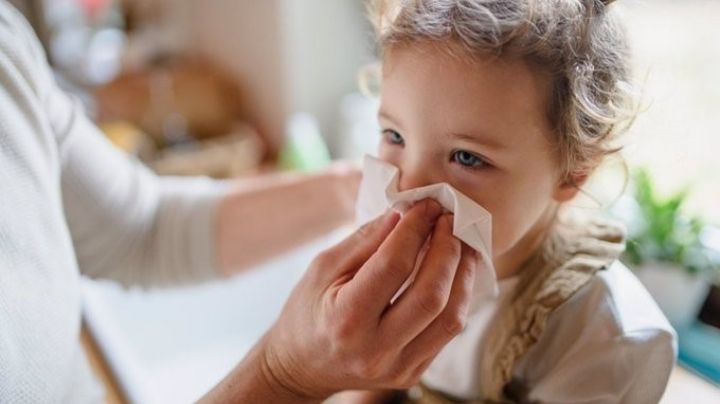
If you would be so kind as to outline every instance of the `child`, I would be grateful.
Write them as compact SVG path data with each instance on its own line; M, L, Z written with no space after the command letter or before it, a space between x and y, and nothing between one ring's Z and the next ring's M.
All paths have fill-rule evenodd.
M382 135L379 158L398 167L400 191L445 181L489 211L493 219L493 260L500 283L500 296L469 315L466 328L434 359L409 397L420 402L459 402L496 401L566 403L656 403L660 399L673 366L676 348L674 332L643 287L618 258L624 247L622 228L605 219L588 217L560 220L559 211L565 202L571 201L604 157L617 151L611 143L631 117L633 104L627 40L610 0L387 0L374 3L374 18L383 55L380 120ZM360 401L381 401L384 393L362 393L352 397Z

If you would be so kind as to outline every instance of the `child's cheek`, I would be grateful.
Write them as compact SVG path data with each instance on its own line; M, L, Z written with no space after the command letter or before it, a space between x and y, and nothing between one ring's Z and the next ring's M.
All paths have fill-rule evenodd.
M487 191L485 197L479 197L473 198L477 203L488 211L492 217L492 234L493 256L497 256L507 251L511 248L517 232L518 222L518 217L509 206L513 201L494 198L491 191Z

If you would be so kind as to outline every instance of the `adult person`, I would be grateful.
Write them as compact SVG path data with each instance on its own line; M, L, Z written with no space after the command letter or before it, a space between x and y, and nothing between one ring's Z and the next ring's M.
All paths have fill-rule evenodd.
M79 274L112 279L125 285L168 286L228 276L349 220L358 180L356 171L336 169L315 176L269 177L260 182L222 186L207 179L160 178L109 145L83 113L79 105L57 87L38 42L24 18L4 0L0 5L0 402L102 402L102 391L94 378L79 343L80 315ZM474 253L452 236L449 216L434 202L422 201L401 218L392 212L366 225L341 243L318 256L291 295L278 321L235 369L203 399L208 402L300 402L320 400L339 390L355 389L400 388L413 384L438 351L462 328L474 272ZM415 284L392 306L389 301L413 270L419 251L429 237L431 241Z

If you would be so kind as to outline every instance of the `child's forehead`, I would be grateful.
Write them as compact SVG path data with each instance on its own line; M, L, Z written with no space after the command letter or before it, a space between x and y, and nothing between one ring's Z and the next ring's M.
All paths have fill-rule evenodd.
M418 42L405 45L395 45L391 51L384 54L381 72L381 82L392 81L420 81L414 86L423 89L438 86L444 87L446 91L461 95L469 93L481 97L485 94L495 92L499 95L512 97L518 100L535 97L545 111L550 100L553 86L553 78L536 65L517 57L499 57L495 55L480 56L476 54L473 58L458 56L467 50L446 51L446 47L456 48L460 45L446 45L435 42Z
M437 124L496 126L502 128L518 120L529 120L547 124L547 108L549 103L550 83L540 75L534 74L528 64L516 60L495 59L477 63L471 63L452 58L444 54L428 52L433 49L414 47L395 48L386 58L381 87L381 103L383 110L391 115L415 115L419 118L431 119Z

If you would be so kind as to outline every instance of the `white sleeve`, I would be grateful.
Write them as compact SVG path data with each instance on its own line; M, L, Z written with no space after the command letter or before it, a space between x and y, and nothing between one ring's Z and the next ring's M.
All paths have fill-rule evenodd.
M216 267L215 246L215 224L216 206L224 189L212 180L204 178L181 178L157 177L142 165L114 148L85 117L76 103L68 101L65 95L58 93L54 102L56 110L67 109L67 114L57 114L53 122L61 136L60 148L62 167L62 193L65 213L75 247L80 270L86 275L113 279L125 285L159 286L201 281L217 277L220 273Z
M566 404L655 404L661 399L675 363L677 346L674 332L647 292L625 267L619 264L605 271L565 303L549 318L545 331L536 344L517 366L514 374L531 402Z
M557 362L552 371L535 381L530 389L530 402L566 404L654 404L659 402L663 394L674 363L673 336L656 330L645 330L614 339L600 340L588 345L576 347Z
M58 88L38 41L25 24L17 35L20 70L24 72L24 78L37 95L37 110L33 113L45 119L37 130L51 130L57 142L57 153L62 166L59 180L66 219L72 238L80 270L88 276L113 279L125 285L158 286L192 282L219 277L215 256L215 221L216 207L225 187L207 178L159 178L137 161L112 146L86 115L80 104Z

